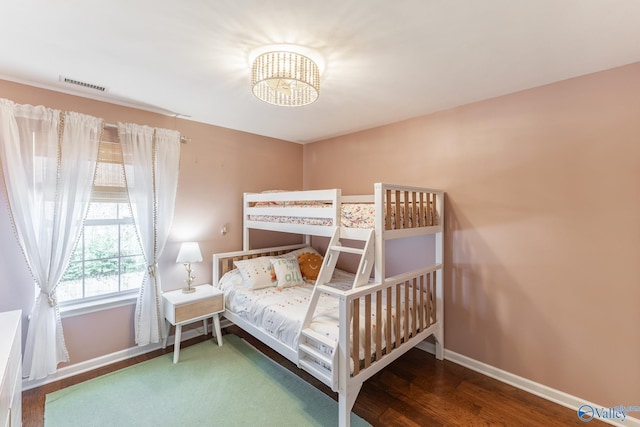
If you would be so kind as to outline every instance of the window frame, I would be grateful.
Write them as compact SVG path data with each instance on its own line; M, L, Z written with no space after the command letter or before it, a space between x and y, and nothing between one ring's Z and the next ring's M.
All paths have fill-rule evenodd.
M88 313L135 303L136 302L140 287L136 288L116 291L99 295L89 296L66 301L60 301L58 303L62 317L66 317ZM124 255L120 254L122 237L120 226L134 224L133 217L120 217L120 212L117 213L118 218L108 219L86 219L83 228L81 239L84 239L84 227L89 226L107 226L118 225L118 255L107 259L118 258L118 287L120 290L121 284L121 261L122 257L139 256L143 254L141 253L134 255ZM84 266L83 266L82 288L83 296L85 293L85 283ZM83 253L82 260L69 262L72 263L84 263L96 260L86 260ZM85 248L84 241L81 245L83 252ZM80 248L80 241L78 245Z
M104 297L91 301L77 300L59 303L58 305L61 318L66 318L83 315L120 307L130 305L135 305L138 299L139 289L124 291L120 294L110 294L110 297Z

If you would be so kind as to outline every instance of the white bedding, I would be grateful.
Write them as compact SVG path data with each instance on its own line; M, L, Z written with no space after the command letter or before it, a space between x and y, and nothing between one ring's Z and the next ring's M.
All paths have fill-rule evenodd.
M280 341L293 348L297 348L299 331L308 307L313 286L309 284L279 289L275 287L253 290L244 285L240 272L236 269L225 274L218 285L225 294L226 308L251 323L262 328ZM315 330L337 341L338 337L338 300L323 294L319 300L315 316L311 326ZM333 286L346 290L351 287L354 276L336 269Z
M284 288L280 290L274 287L252 290L245 285L239 271L235 269L226 273L221 279L218 286L225 294L226 309L243 318L254 325L261 328L277 339L293 349L297 349L300 328L310 301L313 285L307 285ZM322 294L310 327L315 331L324 335L336 343L339 336L338 319L338 309L339 303L337 298ZM336 269L330 286L345 290L350 289L353 282L353 275L340 270ZM364 308L362 304L360 312L360 322L361 336L364 336ZM376 329L375 314L372 313L371 325L373 337ZM360 359L364 359L364 342L360 342ZM383 300L383 322L386 322L386 304ZM375 351L375 344L372 339L370 354ZM410 303L409 307L410 311L414 304ZM382 336L382 346L386 345ZM400 321L405 318L401 313ZM371 299L375 303L375 294ZM394 335L392 332L392 341L395 341Z
M262 205L258 204L257 206L264 207L268 207L274 210L272 215L249 215L249 219L253 221L264 222L268 222L325 226L333 226L331 218L308 218L303 216L304 208L316 208L320 207L329 209L332 205L319 203L305 204L296 203L291 205L277 205L270 204ZM358 228L369 229L375 227L375 206L372 204L345 204L341 204L341 226L351 228ZM277 211L278 207L290 207L295 206L299 208L302 216L296 217L279 215ZM395 214L391 220L394 221ZM330 217L330 212L326 214Z
M274 210L272 215L249 215L248 219L253 221L282 223L293 224L302 224L324 226L332 226L332 220L328 218L308 218L303 216L304 208L314 208L323 207L330 208L332 205L322 204L303 204L295 203L290 205L284 204L272 204L267 203L255 205L262 207L268 207ZM370 203L343 203L341 206L341 226L349 228L370 229L375 227L375 205ZM425 217L420 218L417 208L415 214L413 212L413 205L410 205L408 217L405 224L405 204L399 205L400 223L396 227L396 211L395 206L391 213L391 225L390 229L405 228L410 228L414 227L412 222L417 220L416 227L422 227L428 225L437 225L438 221L434 211L428 212L424 209L424 215L431 215L429 218ZM290 207L295 206L299 208L300 217L282 216L277 213L277 209L281 207Z

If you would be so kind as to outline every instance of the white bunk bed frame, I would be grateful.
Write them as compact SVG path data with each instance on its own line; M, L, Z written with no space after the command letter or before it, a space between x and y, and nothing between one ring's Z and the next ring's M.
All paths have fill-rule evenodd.
M314 288L309 309L301 331L298 348L286 345L255 325L229 311L223 313L226 318L313 375L338 393L340 427L349 427L350 413L363 383L372 376L432 334L436 344L436 358L443 360L444 339L443 262L443 244L444 192L433 189L376 183L374 187L374 194L365 196L342 196L340 189L260 193L245 193L243 219L243 251L213 255L213 280L216 284L226 272L233 269L234 260L279 255L310 244L310 236L325 236L331 238L320 274ZM435 263L416 270L389 277L385 276L385 242L388 240L430 234L434 235ZM352 289L343 292L327 285L323 277L331 277L339 251L357 254L358 250L341 246L341 239L372 241L361 250L362 260L358 268L360 273L370 276L371 266L364 268L367 256L374 261L375 280L373 284L356 280ZM323 341L323 337L308 329L319 293L331 295L339 300L339 343ZM306 244L249 250L249 233L251 229L277 231L305 235ZM342 203L373 203L375 207L375 224L373 230L341 227L341 207ZM266 215L299 218L331 218L331 225L311 225L295 223L268 222L255 219L257 215ZM322 201L331 207L297 207L293 202ZM359 352L360 344L373 350L373 354L360 361ZM403 308L404 316L392 316L392 299ZM334 348L330 356L314 349L319 344ZM397 220L403 213L411 212L412 220L411 225ZM364 334L360 330L360 313L364 310ZM372 317L378 326L372 333L371 322ZM382 298L386 296L387 306L382 308ZM391 222L392 213L396 216L395 227Z

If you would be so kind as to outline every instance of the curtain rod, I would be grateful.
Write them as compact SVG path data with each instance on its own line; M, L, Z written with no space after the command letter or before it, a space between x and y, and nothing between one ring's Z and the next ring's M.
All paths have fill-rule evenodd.
M104 127L109 128L113 128L117 129L118 127L118 125L117 124L107 123L105 121L104 126ZM181 143L187 143L191 139L181 135L180 140Z

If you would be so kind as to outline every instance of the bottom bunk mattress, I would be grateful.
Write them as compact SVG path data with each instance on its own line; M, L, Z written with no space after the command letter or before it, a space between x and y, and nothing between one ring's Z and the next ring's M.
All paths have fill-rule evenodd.
M218 286L225 294L225 308L250 323L260 328L281 342L293 349L297 349L300 329L309 305L313 288L311 284L283 288L269 287L255 290L248 287L238 269L234 269L226 273L221 279ZM312 330L327 337L333 342L337 342L339 337L339 299L322 293L310 326ZM343 291L351 289L354 278L353 274L336 269L331 283L327 285ZM411 311L414 306L410 293L408 304L403 301L397 305L393 295L391 320L395 322L396 306L402 307L399 314L401 324L403 328L405 306ZM360 309L360 334L364 337L364 309ZM381 316L382 322L386 322L386 299L383 292L382 308L385 314ZM362 361L366 355L364 344L360 342L359 356ZM372 312L371 327L371 336L375 335L376 320ZM371 356L376 349L373 342L368 352ZM391 342L395 342L395 334L391 332ZM330 353L331 349L321 348L325 352ZM371 298L375 304L375 295ZM414 316L408 316L409 320Z
M312 284L281 288L269 287L255 290L250 288L245 284L239 271L235 269L227 273L222 277L218 286L225 294L226 309L230 311L254 325L259 327L283 343L293 348L297 348L300 329L308 307L313 288ZM321 295L312 324L311 328L336 341L338 337L338 299L325 295ZM353 275L336 269L331 285L342 290L347 290L351 288L353 281Z

